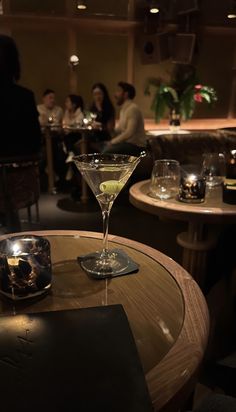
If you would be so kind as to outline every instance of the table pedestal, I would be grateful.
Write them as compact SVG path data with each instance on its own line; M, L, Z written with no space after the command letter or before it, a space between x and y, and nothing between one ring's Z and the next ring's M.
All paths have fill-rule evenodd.
M217 239L212 237L209 235L207 226L203 224L195 222L188 222L188 231L180 233L177 237L177 242L183 249L182 266L190 273L200 286L201 288L204 287L205 274L206 268L206 264L207 252L215 247Z
M50 131L46 129L45 131L46 151L47 163L48 183L48 191L50 194L54 194L56 193L55 182L54 168L53 159L52 142L52 139Z

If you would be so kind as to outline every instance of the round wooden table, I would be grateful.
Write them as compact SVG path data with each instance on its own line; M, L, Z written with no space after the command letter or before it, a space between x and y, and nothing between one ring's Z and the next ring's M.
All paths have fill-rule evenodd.
M193 386L198 368L201 362L207 342L209 325L208 312L205 300L198 286L190 275L181 267L171 259L159 252L145 245L127 239L110 236L110 246L120 247L128 253L130 257L140 265L138 273L110 279L100 280L91 279L80 267L77 262L77 256L101 249L102 243L102 234L88 232L66 231L32 232L47 237L51 245L51 254L53 265L53 284L50 293L41 300L22 303L15 306L12 302L0 301L1 313L23 313L69 309L105 305L122 304L127 314L140 356L154 408L160 411L164 406L166 411L177 410L183 403ZM9 236L1 236L0 240Z
M236 205L225 204L222 200L222 188L218 187L207 192L205 203L193 204L181 202L176 199L161 200L153 198L149 195L150 180L146 180L134 184L130 189L130 201L132 205L148 213L172 219L188 221L188 228L187 232L182 233L177 236L177 242L183 249L183 258L182 265L194 278L200 286L204 285L207 252L215 246L217 240L216 236L210 237L208 229L208 224L221 223L236 223Z

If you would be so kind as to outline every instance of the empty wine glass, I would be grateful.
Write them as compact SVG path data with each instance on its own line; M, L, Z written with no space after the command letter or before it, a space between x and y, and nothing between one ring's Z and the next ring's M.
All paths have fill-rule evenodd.
M203 176L205 176L207 186L210 188L220 185L223 181L226 175L226 164L225 157L223 153L207 153L203 155L202 172Z
M101 252L95 252L86 256L81 259L81 264L82 268L95 277L100 278L110 277L125 270L128 265L128 261L124 254L114 251L108 249L108 235L109 217L111 209L116 198L126 183L139 162L145 154L143 152L140 157L136 157L127 155L111 154L92 154L82 155L74 157L74 162L93 192L101 208L103 220L103 248Z
M177 195L179 190L180 174L180 166L178 161L170 159L165 159L161 160L156 160L152 172L150 190L152 196L164 200L168 199Z
M90 116L93 122L94 121L95 121L97 117L97 113L93 112L90 112Z

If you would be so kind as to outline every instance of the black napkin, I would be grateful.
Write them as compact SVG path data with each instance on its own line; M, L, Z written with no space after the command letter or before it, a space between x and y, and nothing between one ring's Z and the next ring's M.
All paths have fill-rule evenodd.
M110 249L109 252L112 253L118 253L127 261L127 265L126 268L114 274L112 274L112 278L115 277L127 275L137 273L139 269L139 265L128 256L127 253L120 249L114 248L116 249ZM84 267L83 266L83 261L90 259L94 257L96 253L92 253L81 256L77 258L83 270L84 270L88 273ZM103 277L100 275L97 276L93 274L89 273L92 276L97 278L98 279L103 279L104 277L108 277L110 276L105 276Z

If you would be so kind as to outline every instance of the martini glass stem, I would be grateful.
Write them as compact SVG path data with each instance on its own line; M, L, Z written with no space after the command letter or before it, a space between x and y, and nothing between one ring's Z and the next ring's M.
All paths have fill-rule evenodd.
M109 221L110 213L112 206L113 202L109 202L106 206L104 204L103 207L100 209L102 209L102 213L103 229L103 233L102 250L102 255L103 257L107 257L108 255L108 235Z
M103 257L107 257L108 253L108 233L109 223L110 209L104 209L106 210L102 210L103 224L103 246L102 253Z

